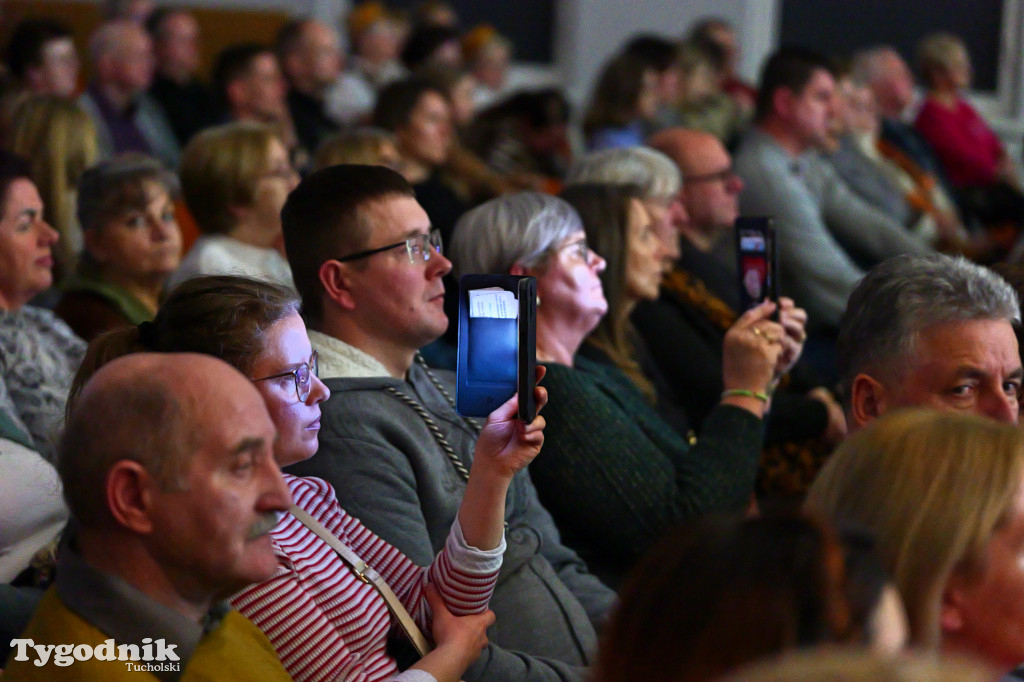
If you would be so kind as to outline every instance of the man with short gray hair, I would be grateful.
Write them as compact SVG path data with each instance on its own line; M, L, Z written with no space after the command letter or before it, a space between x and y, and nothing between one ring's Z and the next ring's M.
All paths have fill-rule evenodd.
M870 271L853 292L840 324L837 353L850 428L859 427L893 408L918 405L945 410L975 413L1009 423L1018 420L1018 402L1023 372L1013 325L1020 322L1018 298L1010 285L993 272L959 257L933 256L898 256L883 262Z

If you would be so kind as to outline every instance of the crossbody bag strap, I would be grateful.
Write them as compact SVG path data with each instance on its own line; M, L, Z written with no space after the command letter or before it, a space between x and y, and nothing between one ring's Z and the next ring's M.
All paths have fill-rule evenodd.
M289 511L292 515L329 545L362 581L374 587L383 599L420 655L425 657L433 648L421 631L408 611L383 578L322 524L300 507L293 505Z

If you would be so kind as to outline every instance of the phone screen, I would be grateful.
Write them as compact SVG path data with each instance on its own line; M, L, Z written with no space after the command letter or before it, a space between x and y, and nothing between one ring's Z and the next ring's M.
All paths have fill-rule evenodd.
M737 243L737 253L740 299L744 310L755 306L768 299L778 300L777 265L774 229L770 218L755 218L741 217L736 220L735 230Z

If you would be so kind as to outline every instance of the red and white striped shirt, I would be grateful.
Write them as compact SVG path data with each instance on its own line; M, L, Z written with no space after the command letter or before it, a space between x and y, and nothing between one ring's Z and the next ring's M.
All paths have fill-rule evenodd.
M388 635L403 635L400 626L392 620L386 604L372 586L360 580L325 542L290 514L285 514L271 533L279 565L274 577L234 595L230 602L268 636L288 672L298 681L341 680L367 681L392 679L399 673L395 662L385 651ZM295 503L319 521L384 578L425 633L431 632L429 610L424 591L425 583L433 583L454 615L467 615L485 612L493 592L505 544L484 552L467 546L456 519L445 546L429 568L420 568L394 547L372 533L340 507L332 486L320 479L284 475Z

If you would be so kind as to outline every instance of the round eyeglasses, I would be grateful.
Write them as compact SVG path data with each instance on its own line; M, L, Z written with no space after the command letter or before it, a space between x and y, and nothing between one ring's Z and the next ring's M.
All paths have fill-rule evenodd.
M291 370L259 378L252 380L255 382L263 381L291 375L293 378L299 402L305 402L308 398L311 391L313 376L318 376L318 352L314 350L309 361L303 363Z

